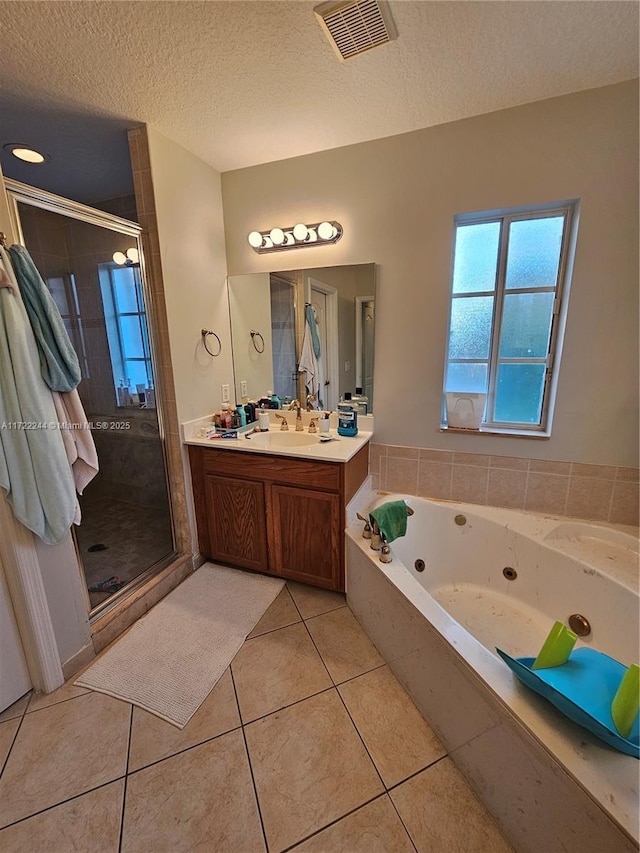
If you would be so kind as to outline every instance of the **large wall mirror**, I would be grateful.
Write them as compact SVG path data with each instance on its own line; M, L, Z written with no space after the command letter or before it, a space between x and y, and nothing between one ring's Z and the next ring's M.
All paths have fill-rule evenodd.
M334 410L345 392L355 393L356 387L361 387L372 412L375 302L375 264L362 264L228 276L228 285L236 402L246 398L257 400L273 390L284 405L294 399L309 403L311 408Z

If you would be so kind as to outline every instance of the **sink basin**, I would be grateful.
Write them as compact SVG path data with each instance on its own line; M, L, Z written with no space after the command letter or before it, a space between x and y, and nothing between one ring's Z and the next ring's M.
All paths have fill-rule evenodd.
M257 446L267 448L277 448L298 447L314 445L320 443L317 434L310 434L301 432L289 431L271 431L264 433L253 433L248 440Z

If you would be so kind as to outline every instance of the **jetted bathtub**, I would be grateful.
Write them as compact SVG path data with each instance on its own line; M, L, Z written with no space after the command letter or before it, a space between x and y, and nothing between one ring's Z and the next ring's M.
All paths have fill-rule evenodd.
M592 631L575 645L589 645L629 665L639 659L638 538L608 526L502 509L387 494L375 503L404 498L416 513L408 519L407 535L391 544L392 563L383 564L362 535L362 522L347 528L347 601L353 612L516 848L527 853L625 853L637 850L639 761L615 751L521 684L495 652L496 646L513 656L535 656L555 620L566 622L573 613L586 618Z

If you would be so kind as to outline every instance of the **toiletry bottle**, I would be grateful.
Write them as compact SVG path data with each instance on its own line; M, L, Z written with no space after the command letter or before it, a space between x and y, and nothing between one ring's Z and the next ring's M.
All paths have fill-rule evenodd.
M346 436L354 436L358 434L357 421L357 412L350 403L340 403L338 406L338 426L337 430L339 435Z
M246 413L243 406L239 402L236 405L236 410L239 420L239 426L244 427L247 423L247 418Z
M275 409L280 409L282 408L280 399L279 398L275 392L271 392L271 407Z
M248 423L252 423L256 421L256 405L253 401L249 401L244 405L247 421Z

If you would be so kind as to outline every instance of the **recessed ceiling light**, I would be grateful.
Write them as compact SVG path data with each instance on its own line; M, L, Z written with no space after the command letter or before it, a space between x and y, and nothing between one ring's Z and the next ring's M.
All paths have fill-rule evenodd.
M48 155L40 153L34 149L22 144L15 143L5 144L3 149L7 150L20 160L33 164L40 164L49 159Z

